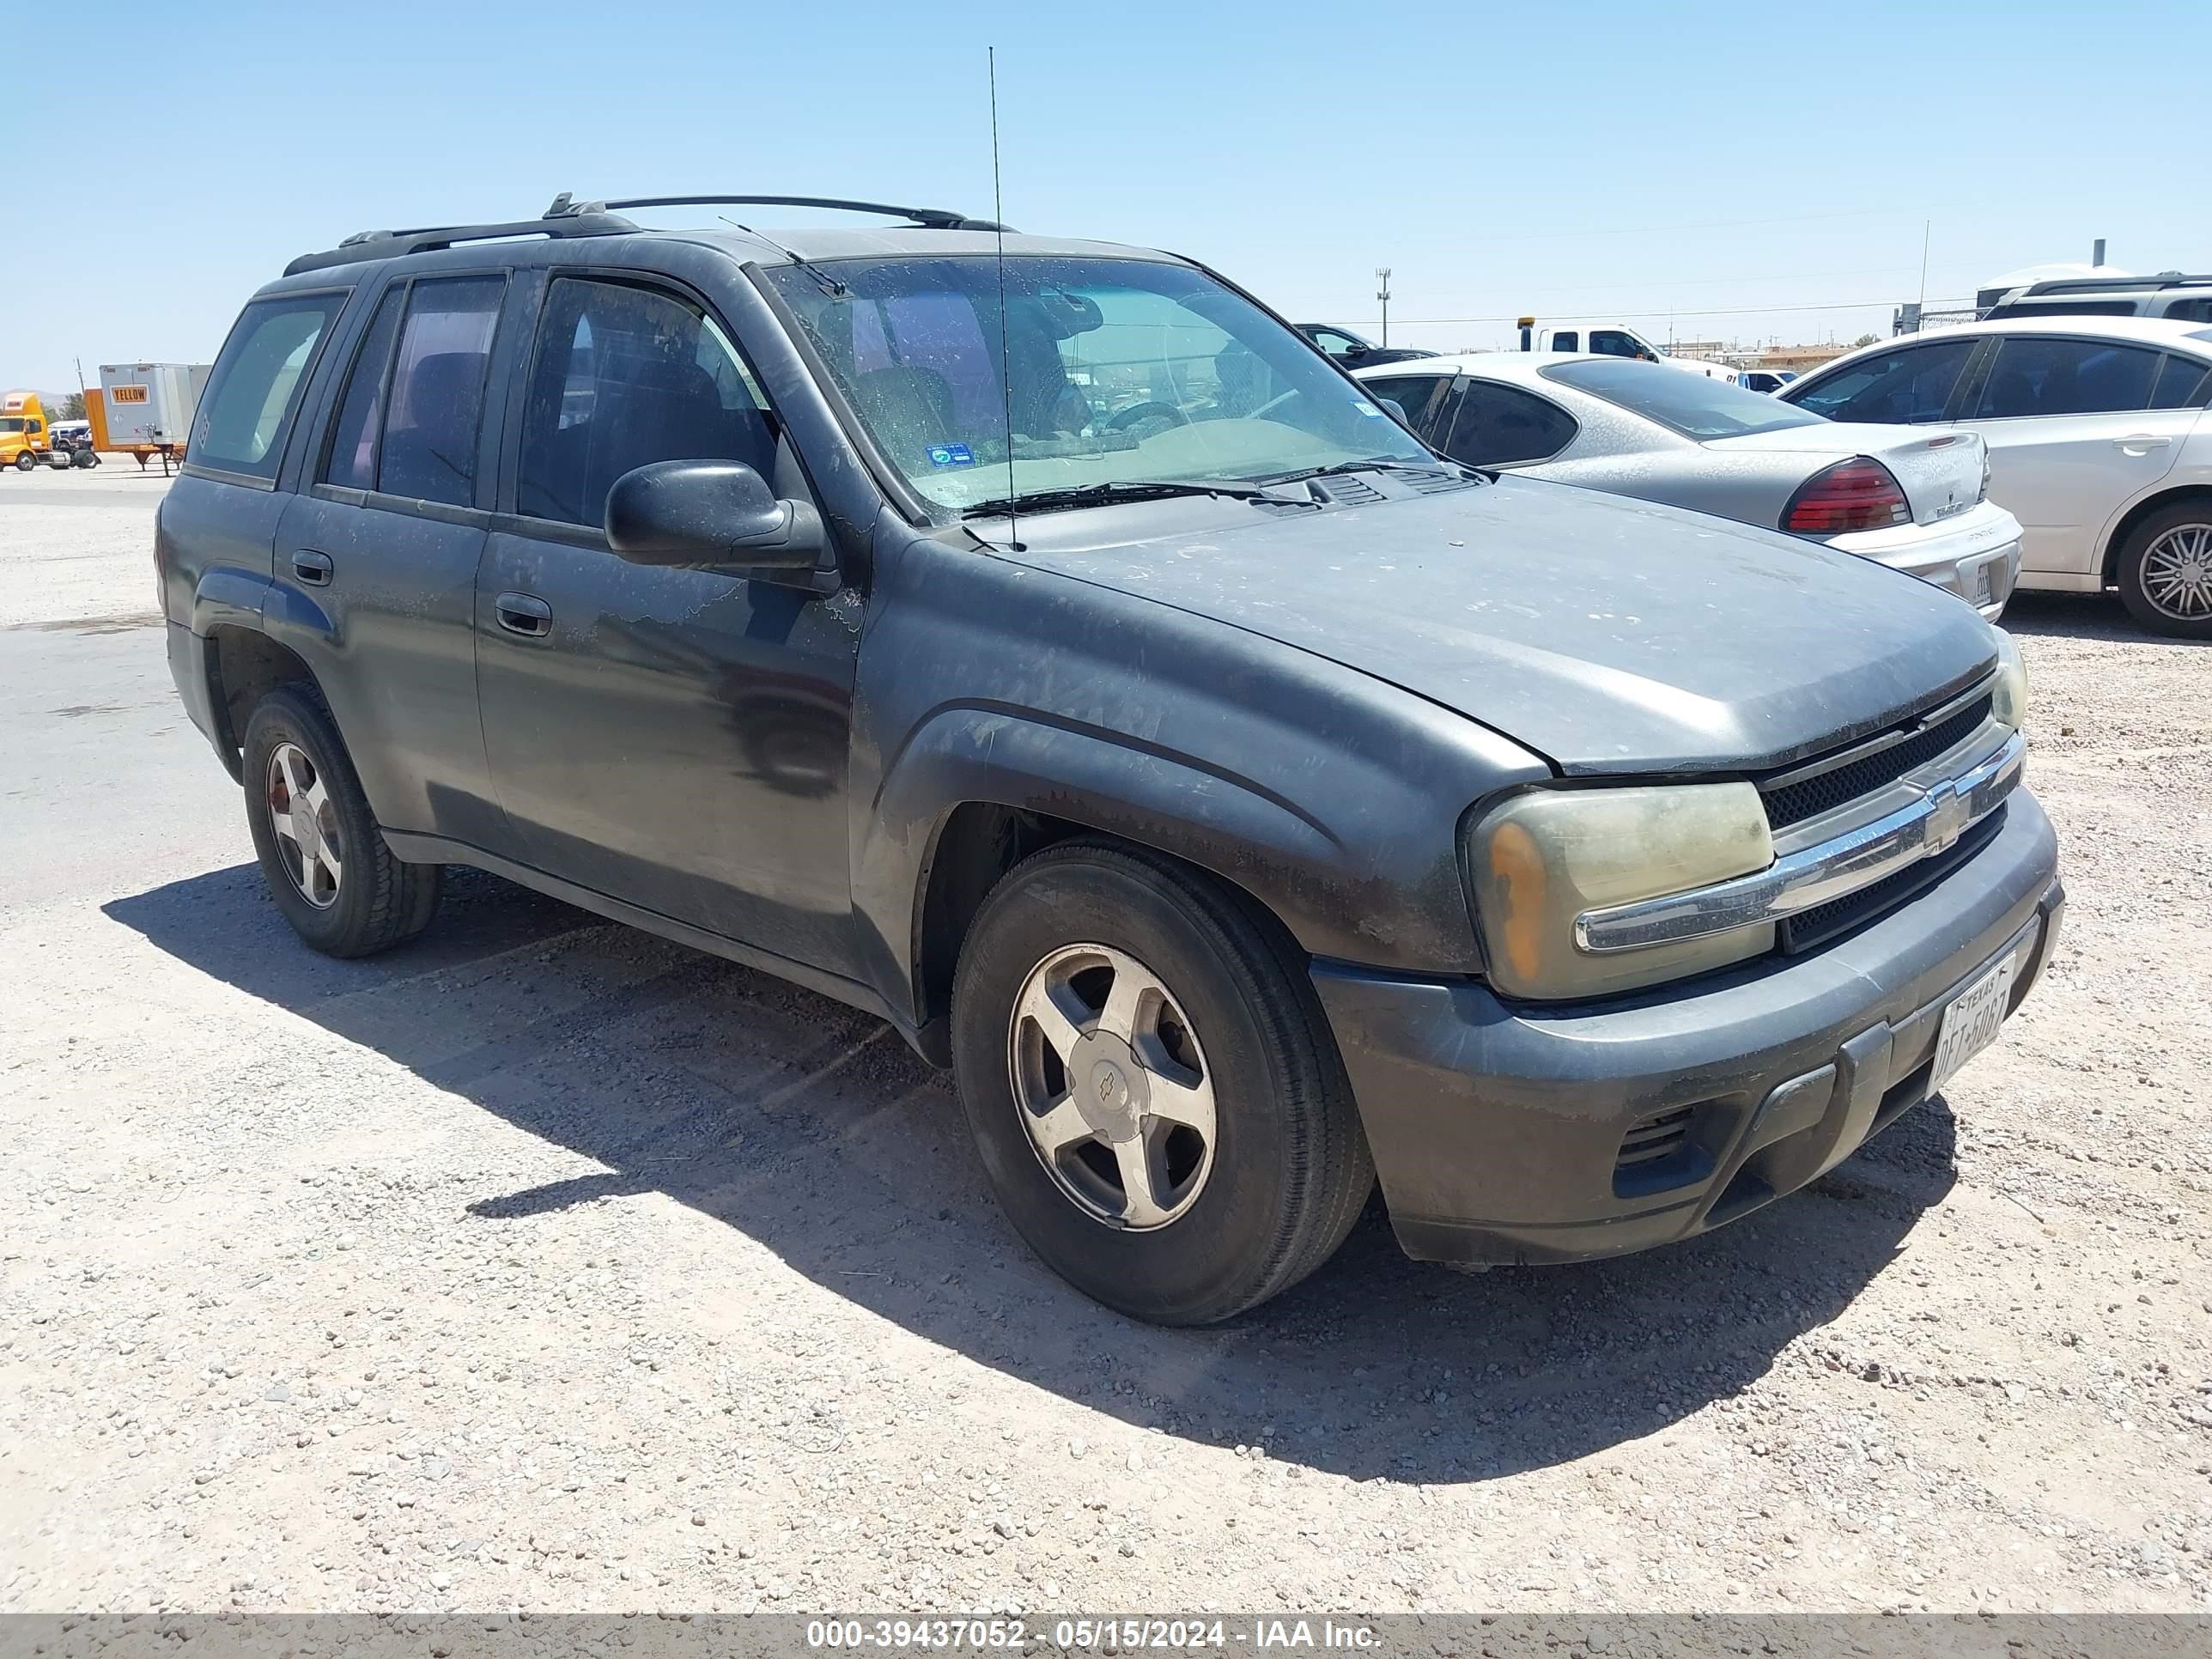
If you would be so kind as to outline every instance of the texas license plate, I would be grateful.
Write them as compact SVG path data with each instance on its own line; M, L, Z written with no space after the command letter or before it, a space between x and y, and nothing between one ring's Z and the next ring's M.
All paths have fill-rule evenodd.
M1990 565L1985 562L1976 567L1972 576L1972 601L1978 605L1989 604L1991 599L1991 585Z
M1939 1091L1955 1073L1995 1039L2008 1006L2020 952L2013 951L1959 994L1943 1012L1929 1086L1930 1093Z

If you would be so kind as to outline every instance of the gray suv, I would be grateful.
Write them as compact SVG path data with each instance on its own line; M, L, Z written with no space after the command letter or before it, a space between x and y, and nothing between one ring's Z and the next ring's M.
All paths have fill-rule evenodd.
M862 230L641 230L611 204L560 202L537 221L369 234L298 260L248 302L222 352L158 526L157 570L176 686L234 778L274 901L310 945L343 956L392 947L431 921L444 865L472 865L873 1011L955 1076L985 1169L1012 1224L1054 1270L1113 1307L1163 1322L1219 1321L1292 1285L1332 1254L1377 1184L1411 1255L1462 1266L1582 1260L1693 1236L1803 1185L1945 1083L2026 994L2051 952L2063 908L2051 824L2021 783L2026 684L2010 643L1961 602L1906 575L1789 537L1630 500L1467 470L1430 452L1289 325L1204 266L1163 252L1014 234L952 213L843 204L901 223Z

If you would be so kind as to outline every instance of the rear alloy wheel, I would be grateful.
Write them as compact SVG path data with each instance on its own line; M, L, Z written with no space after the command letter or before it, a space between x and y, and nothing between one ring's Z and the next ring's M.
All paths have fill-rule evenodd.
M2118 561L2118 586L2124 604L2139 622L2158 632L2188 638L2212 638L2212 502L2186 501L2150 514L2131 532Z
M1085 840L1060 843L1021 863L992 891L963 945L952 1000L952 1048L959 1093L988 1176L1008 1218L1048 1266L1093 1297L1139 1317L1165 1324L1203 1324L1231 1317L1298 1282L1337 1249L1374 1186L1374 1172L1340 1060L1300 952L1273 921L1213 879L1148 852Z
M421 932L435 911L443 868L396 859L384 842L342 741L319 697L303 685L286 685L271 691L257 704L246 725L243 765L249 825L270 895L296 932L315 949L337 957L360 957L388 948Z

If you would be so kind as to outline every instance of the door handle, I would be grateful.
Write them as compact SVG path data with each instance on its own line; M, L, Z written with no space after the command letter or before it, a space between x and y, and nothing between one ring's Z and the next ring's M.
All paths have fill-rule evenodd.
M2130 454L2142 454L2153 450L2169 447L2172 440L2168 436L2148 434L2136 434L2113 439L2114 446Z
M295 578L304 584L317 586L329 585L334 572L333 562L329 556L316 550L302 549L295 550L291 556L291 565Z
M498 594L495 605L499 625L507 631L526 638L540 639L549 636L551 631L551 611L547 602L531 595L510 592Z

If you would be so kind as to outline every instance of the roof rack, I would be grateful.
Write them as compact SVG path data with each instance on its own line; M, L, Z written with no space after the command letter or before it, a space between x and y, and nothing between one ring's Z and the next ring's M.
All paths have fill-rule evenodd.
M611 210L693 205L759 205L816 208L874 214L902 219L922 228L991 232L1006 228L994 222L972 218L956 211L827 198L761 195L674 196L579 202L566 191L558 195L539 219L499 223L364 231L345 238L336 248L298 256L285 267L285 276L344 264L449 247L456 243L536 235L560 239L634 233L641 228Z
M2122 278L2079 277L2041 280L2017 290L2021 297L2037 297L2066 294L2107 294L2152 292L2172 288L2212 284L2212 276L2185 274L2175 270L2144 277Z
M286 276L343 264L448 247L460 242L537 235L557 239L635 233L640 228L627 219L593 208L550 213L539 219L489 224L363 231L345 238L336 248L297 257L284 268Z
M568 192L561 193L545 212L548 219L605 215L609 210L692 205L758 205L821 209L880 215L905 220L921 228L993 232L1011 228L949 210L910 207L858 200L797 196L720 194L672 196L575 202Z

